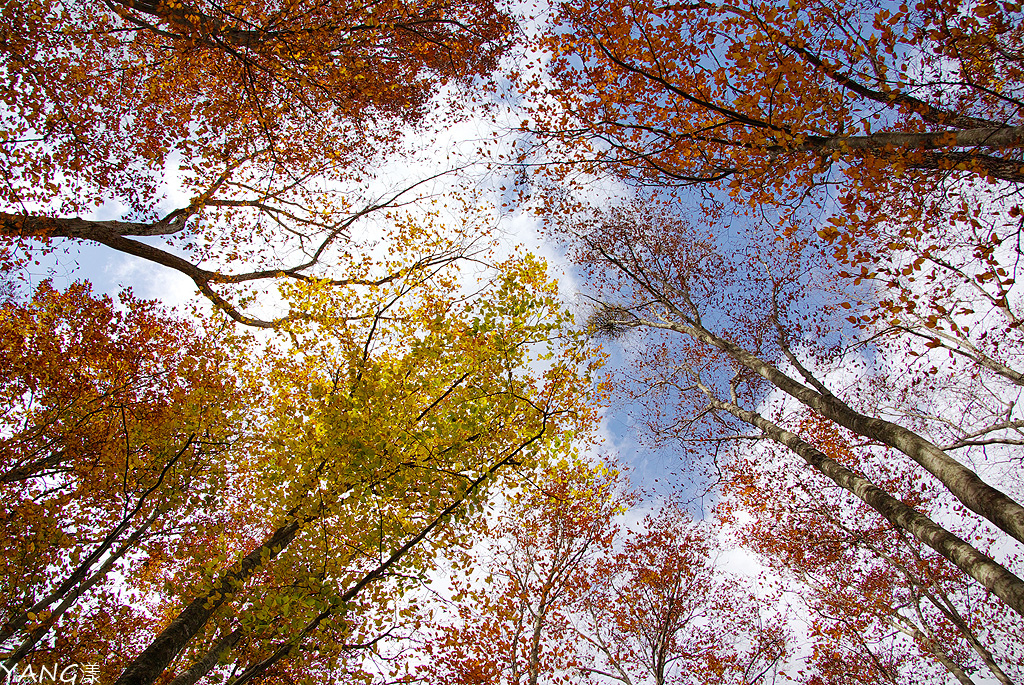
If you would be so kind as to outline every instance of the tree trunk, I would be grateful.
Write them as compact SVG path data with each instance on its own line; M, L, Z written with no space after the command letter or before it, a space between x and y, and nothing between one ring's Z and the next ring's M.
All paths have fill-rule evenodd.
M963 540L936 524L929 518L893 497L863 477L856 474L793 434L755 413L710 397L709 402L713 408L727 412L743 421L760 429L766 436L787 447L816 469L869 505L894 525L907 531L918 540L946 558L971 577L1002 599L1012 609L1024 617L1024 582L1008 570Z
M169 685L193 685L211 671L220 661L226 655L235 647L242 637L242 628L240 627L220 638L208 652L189 669L175 678Z
M950 457L938 447L910 430L884 420L865 416L831 395L824 395L798 382L731 341L723 339L697 324L643 322L647 325L668 329L689 335L724 352L745 367L763 377L777 387L828 419L862 436L886 444L906 454L936 477L957 499L974 512L982 516L1019 541L1024 542L1024 507L1003 493L987 484L974 472Z
M145 651L129 664L114 685L151 685L164 671L171 662L202 629L217 610L227 599L227 595L238 589L255 570L278 555L294 538L301 529L306 519L291 518L296 514L294 508L288 515L289 521L280 527L260 545L222 575L220 579L210 591L194 599L153 641Z

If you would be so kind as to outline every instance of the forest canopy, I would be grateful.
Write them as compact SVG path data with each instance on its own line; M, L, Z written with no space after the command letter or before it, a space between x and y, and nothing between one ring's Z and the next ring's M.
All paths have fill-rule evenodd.
M3 306L0 316L0 673L12 681L182 685L201 683L727 684L1024 683L1024 415L1024 303L1016 286L1024 224L1024 19L1021 4L991 0L720 2L574 1L536 5L453 0L120 1L33 0L0 9L0 260ZM74 262L83 245L162 278L183 274L195 290L186 307L94 284L101 265ZM463 149L415 155L448 135L462 136Z

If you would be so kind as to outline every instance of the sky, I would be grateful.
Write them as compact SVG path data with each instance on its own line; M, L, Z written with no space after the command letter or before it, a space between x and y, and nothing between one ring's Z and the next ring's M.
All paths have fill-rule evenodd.
M409 156L395 156L380 164L366 192L379 198L413 180L427 178L446 168L459 170L417 189L423 201L404 210L414 215L428 211L432 201L460 189L475 193L473 204L480 212L473 220L499 238L495 251L500 257L520 248L538 253L548 261L550 274L559 280L561 295L568 306L578 313L581 323L588 315L595 295L582 274L567 258L561 245L551 239L530 207L529 190L520 180L521 168L507 159L495 162L499 154L511 155L513 149L531 144L529 136L518 131L518 102L506 100L498 123L483 115L435 130L428 124L406 138ZM59 240L54 251L28 270L29 286L51 278L59 288L79 278L90 280L98 291L113 294L130 287L140 297L157 299L184 312L209 312L209 303L197 294L193 282L177 272L100 247ZM604 410L600 431L604 451L617 457L629 470L633 484L644 492L645 502L627 516L635 523L654 503L676 491L696 515L707 515L714 501L700 496L700 487L688 482L676 447L669 443L653 448L643 436L639 425L642 408L619 401ZM900 368L911 368L910 353L890 350L888 359L875 358L871 346L863 346L824 376L830 385L858 393L865 371L852 372L853 361L861 361L864 369L887 370L893 377L892 391L910 376L900 376ZM649 351L641 337L629 335L602 343L610 358L605 372L618 381ZM765 570L764 565L746 550L732 549L722 556L721 564L730 570L752 575ZM590 186L588 201L600 208L629 196L629 190L611 180ZM187 202L171 172L165 182L167 209L184 206ZM760 407L786 413L794 404L777 391L762 398ZM957 366L936 351L928 353L943 373L957 379ZM715 236L722 246L733 246L743 240L728 226ZM363 240L372 240L383 224L370 221L356 229ZM121 218L118 207L105 206L88 218L101 219ZM455 204L441 213L454 223L464 218ZM928 407L946 415L960 410L957 404ZM486 140L492 165L480 159L477 150ZM438 119L448 113L438 104ZM925 364L917 357L914 365Z
M373 172L374 180L364 189L365 197L382 198L412 183L452 170L402 197L414 203L402 209L414 215L439 208L431 201L468 190L476 197L480 226L494 237L495 262L519 249L529 251L547 260L550 276L558 281L562 299L582 324L594 306L593 295L561 245L546 232L530 200L530 188L522 186L522 168L499 158L529 144L529 136L514 129L522 117L514 101L505 100L503 116L494 118L479 114L439 129L427 124L405 138L404 145L407 154L379 162ZM187 315L208 315L213 309L187 276L168 268L93 243L57 238L49 254L40 255L24 272L25 286L32 288L46 278L61 288L77 280L89 280L96 292L114 295L129 288L139 297L156 300ZM678 487L679 458L672 446L653 447L641 437L634 408L617 405L604 408L601 428L602 452L610 454L629 470L633 484L653 498L665 496ZM609 355L607 373L610 378L625 371L642 349L635 340L605 341L602 346ZM189 204L170 163L162 189L165 196L160 209L165 212ZM628 191L608 180L590 187L591 202L598 206L621 199ZM110 201L85 218L98 220L125 219L124 207ZM386 221L363 221L353 227L353 234L371 242ZM446 99L461 97L456 91L444 91L435 98L434 118L443 119L449 115ZM690 487L683 488L696 515L705 504ZM167 250L168 244L158 238L136 238ZM455 204L448 211L448 221L460 222ZM272 302L279 297L271 290L264 295ZM480 158L481 145L486 151L486 158ZM203 265L216 266L216 260Z

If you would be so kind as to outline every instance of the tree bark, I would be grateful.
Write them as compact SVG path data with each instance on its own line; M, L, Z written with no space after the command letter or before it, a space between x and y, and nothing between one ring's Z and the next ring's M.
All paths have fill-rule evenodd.
M145 651L129 664L114 685L151 685L206 624L219 607L227 600L227 595L235 591L262 565L276 557L298 534L306 520L294 517L294 508L287 516L289 520L273 532L264 542L224 573L211 590L196 598L157 636Z
M208 652L189 669L175 678L169 685L193 685L212 670L220 661L227 654L235 647L242 637L242 628L240 627L220 638Z
M665 328L689 335L727 354L743 366L766 379L778 388L830 420L862 436L888 445L904 453L935 476L957 499L974 512L982 516L1019 541L1024 542L1024 507L1003 493L987 484L974 472L950 457L938 447L910 430L884 420L866 416L854 410L834 396L820 393L805 386L734 343L712 333L699 324L662 323L643 321L643 325Z
M97 236L115 235L120 236L148 236L169 235L179 232L185 227L187 215L183 213L172 214L165 219L148 223L113 220L97 221L78 218L66 218L32 215L15 214L0 212L0 234L13 237L28 237L37 238L54 237L98 240Z
M856 150L876 150L890 147L906 150L922 150L972 147L1017 148L1024 146L1024 126L1004 126L916 133L904 132L883 132L862 136L849 136L819 137L811 138L794 149L802 151L829 151L844 152Z
M798 436L765 419L761 416L732 403L723 402L709 395L709 403L715 409L727 412L762 431L766 436L790 449L807 463L862 500L894 525L908 532L921 542L953 563L965 573L990 590L1016 612L1024 617L1024 582L1008 570L961 539L943 528L924 515L893 497L863 477L856 474L804 441Z

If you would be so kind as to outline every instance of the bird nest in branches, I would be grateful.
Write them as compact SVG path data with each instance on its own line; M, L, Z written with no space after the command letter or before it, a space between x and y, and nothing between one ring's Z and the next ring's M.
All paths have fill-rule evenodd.
M638 319L628 308L615 305L603 304L589 316L587 323L588 330L592 336L614 338L620 336L636 326Z

